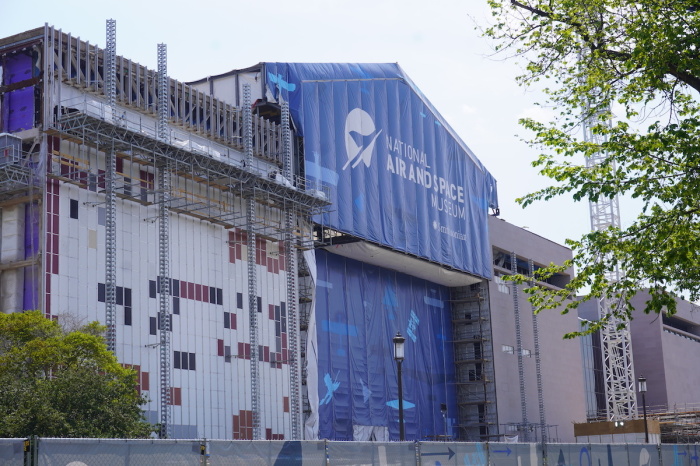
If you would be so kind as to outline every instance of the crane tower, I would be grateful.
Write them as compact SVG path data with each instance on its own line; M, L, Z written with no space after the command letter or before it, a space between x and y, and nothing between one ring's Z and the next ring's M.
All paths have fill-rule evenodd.
M613 315L601 331L602 363L605 391L605 413L609 421L630 419L636 416L637 408L631 339L629 329L626 325L618 328L622 321ZM617 196L610 198L601 195L598 200L589 202L591 228L594 232L612 227L620 227L620 216L619 201ZM583 121L584 141L593 143L599 146L606 141L607 137L593 131L594 127L601 122L601 111L590 108L588 114ZM610 314L618 304L609 297L602 297L597 304L599 318ZM607 156L602 151L586 158L586 167L593 167L601 163ZM617 266L606 274L607 282L617 282L621 277L621 272Z

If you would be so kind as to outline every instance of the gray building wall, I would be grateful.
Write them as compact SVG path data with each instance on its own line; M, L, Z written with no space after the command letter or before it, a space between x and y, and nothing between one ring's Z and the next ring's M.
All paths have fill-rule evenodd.
M650 296L646 290L638 293L631 301L636 310L631 324L632 346L636 378L642 375L647 379L647 406L653 409L684 410L690 407L699 408L700 402L700 307L677 298L677 313L671 317L654 314L645 314L641 312ZM637 400L641 407L641 397Z
M538 314L537 319L541 357L542 388L545 410L546 424L557 427L549 430L550 441L574 442L573 423L585 421L586 411L580 342L576 340L563 340L563 334L579 329L578 316L572 313L562 315L556 309ZM489 282L498 416L500 425L522 423L522 415L517 354L503 351L504 345L517 348L512 283L501 283L496 279ZM491 241L496 257L500 251L509 254L513 251L526 262L531 259L539 266L547 265L551 262L560 263L571 257L571 251L567 248L502 220L492 217L489 223ZM540 420L536 374L536 365L533 329L533 311L520 285L518 291L522 350L530 350L531 356L523 358L527 416L527 422L538 424ZM508 274L508 270L494 265L495 274ZM567 277L559 277L560 283L566 281Z

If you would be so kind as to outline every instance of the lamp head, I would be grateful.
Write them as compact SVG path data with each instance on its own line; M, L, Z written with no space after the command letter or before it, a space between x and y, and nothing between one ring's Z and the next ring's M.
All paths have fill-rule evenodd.
M641 393L645 393L647 390L647 381L645 377L644 376L640 376L638 379L638 391Z
M403 361L404 357L404 347L405 339L399 331L393 338L394 350L394 359L397 361Z

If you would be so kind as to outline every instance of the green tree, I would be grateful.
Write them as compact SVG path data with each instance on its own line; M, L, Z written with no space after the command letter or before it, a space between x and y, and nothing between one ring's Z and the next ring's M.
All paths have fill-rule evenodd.
M556 291L535 287L531 298L539 311L563 304L566 311L577 307L579 301L565 301L566 297L582 294L584 299L610 297L617 303L610 312L625 321L633 316L629 299L642 287L649 287L651 295L644 312L676 311L673 293L694 301L700 297L700 108L698 101L700 80L700 2L694 0L488 0L495 20L485 33L495 40L497 51L518 57L525 62L524 72L517 78L522 85L545 84L546 103L555 110L555 120L547 123L524 118L520 123L534 134L528 142L544 151L533 163L554 185L519 198L521 205L569 194L577 201L594 200L624 195L637 199L643 208L630 226L593 232L566 243L574 250L573 266L578 274L564 290ZM592 128L600 143L582 141L581 121L588 117L597 122ZM604 275L618 267L625 274L619 282L609 283ZM586 168L584 157L602 153L603 163ZM541 271L541 278L562 268L554 265ZM606 321L609 316L591 326L590 331Z
M55 321L45 318L39 310L21 313L0 314L0 437L23 437L34 435L49 437L98 437L109 438L144 437L150 434L152 426L145 422L141 406L145 401L137 392L136 374L130 369L122 367L106 346L103 336L104 328L95 322L74 331L64 331Z

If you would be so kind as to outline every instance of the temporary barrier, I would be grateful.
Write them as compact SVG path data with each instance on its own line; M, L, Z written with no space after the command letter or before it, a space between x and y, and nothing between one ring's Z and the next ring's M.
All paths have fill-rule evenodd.
M534 466L539 465L562 466L686 466L696 466L700 461L699 444L547 444L525 443L401 442L344 442L323 440L319 441L254 441L123 439L69 439L39 438L30 440L20 439L0 439L0 458L2 466L114 466L149 466L155 464L204 465L327 465L340 466L363 465L400 466L408 465L431 466L454 464L469 466Z
M0 439L0 464L7 466L22 466L24 463L24 445L25 439Z

